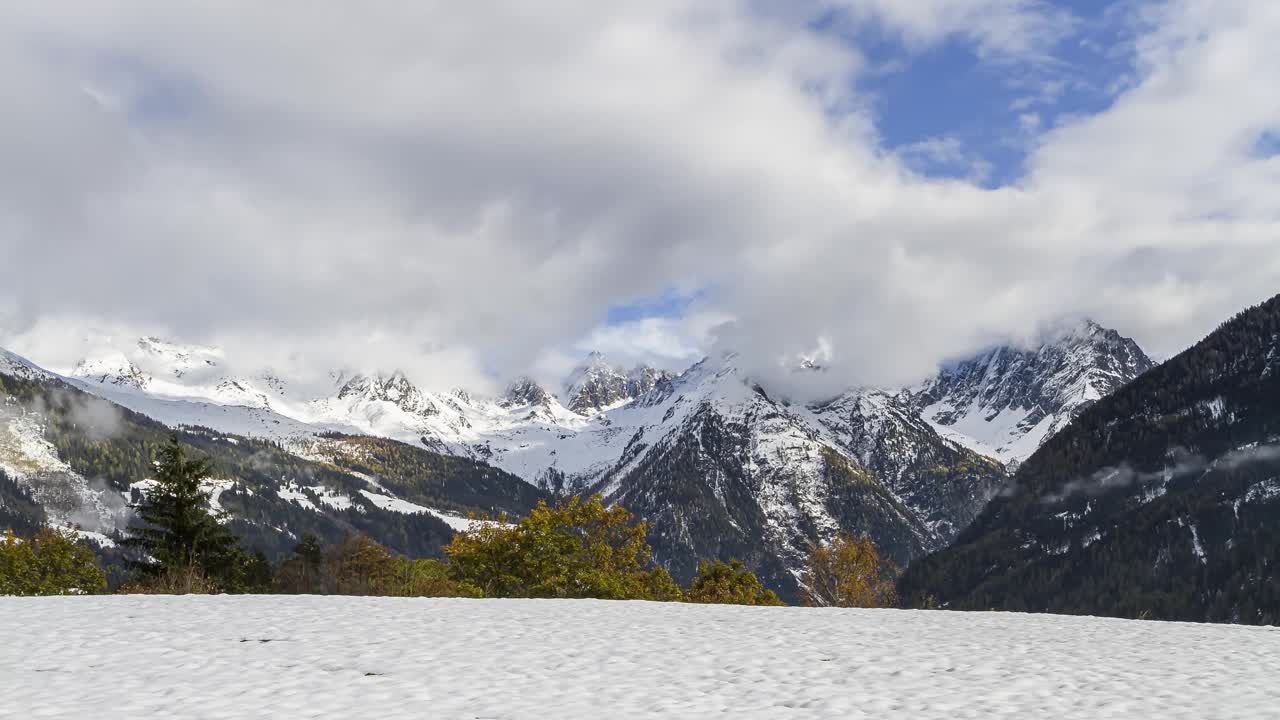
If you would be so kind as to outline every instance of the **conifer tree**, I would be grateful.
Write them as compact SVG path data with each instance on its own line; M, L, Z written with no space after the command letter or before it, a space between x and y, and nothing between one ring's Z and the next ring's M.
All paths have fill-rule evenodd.
M325 558L325 549L320 539L315 533L305 532L293 549L293 555L282 563L275 575L274 582L276 589L281 592L291 594L336 592L336 588L332 587L333 583L324 583L325 576L321 568Z
M136 508L144 524L130 528L130 537L123 543L144 555L144 559L133 562L134 566L145 578L167 577L166 587L180 593L191 592L202 578L208 578L214 586L235 584L240 568L237 538L219 522L219 518L207 509L211 493L202 488L202 481L211 473L208 458L189 458L176 436L172 436L167 444L159 450L154 485L147 490L144 500Z
M293 550L294 556L314 570L318 571L323 560L324 548L318 536L312 532L305 532Z

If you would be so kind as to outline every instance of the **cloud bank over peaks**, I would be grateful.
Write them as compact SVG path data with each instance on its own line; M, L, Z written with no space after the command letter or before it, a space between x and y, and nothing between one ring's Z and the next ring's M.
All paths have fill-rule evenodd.
M65 328L103 327L221 346L246 362L320 374L335 367L399 368L427 387L477 386L553 367L589 346L673 365L728 342L762 368L827 347L826 376L841 384L892 385L919 380L944 361L1009 337L1027 337L1058 317L1085 315L1132 335L1157 355L1182 348L1231 313L1272 293L1280 273L1280 175L1276 158L1257 153L1258 139L1280 127L1280 98L1264 92L1280 62L1280 8L1266 1L1143 3L1143 22L1132 29L1133 81L1101 111L1035 128L1025 176L1005 188L923 175L881 144L874 98L859 81L870 70L859 39L870 32L919 54L946 43L967 43L991 71L1012 76L1069 43L1077 22L1057 5L1032 0L818 1L787 3L729 0L365 3L358 9L235 1L201 5L107 0L80 6L19 3L0 18L0 88L15 109L0 120L0 344L52 365ZM679 316L607 322L608 308L658 296L672 288L710 289Z

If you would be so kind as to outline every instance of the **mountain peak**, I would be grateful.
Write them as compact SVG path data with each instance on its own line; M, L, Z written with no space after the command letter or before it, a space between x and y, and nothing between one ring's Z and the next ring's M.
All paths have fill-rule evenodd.
M546 406L550 404L551 395L535 381L528 377L520 377L509 384L499 404L505 407L514 407L530 405Z
M1105 397L1155 366L1134 341L1087 318L1030 350L1002 346L942 370L938 377L904 393L907 401L940 432L973 449L1005 462L1016 464L1030 455L1045 441L1100 398Z
M138 339L136 346L141 353L136 360L155 375L171 375L180 379L192 371L207 371L218 366L224 355L222 351L216 347L197 345L185 345L165 340L155 336L145 336Z
M373 376L357 374L344 382L336 395L340 399L351 399L356 401L389 403L408 413L423 416L438 415L439 410L407 377L403 372L397 370L388 375L380 373ZM340 383L343 376L339 376Z
M610 364L600 351L591 351L580 365L576 367L565 383L566 406L572 411L582 415L589 415L634 399L651 391L661 382L674 377L670 372L639 364L630 370Z
M73 376L87 379L102 385L114 385L120 387L145 390L151 382L152 378L129 359L123 352L111 351L81 360L72 371Z

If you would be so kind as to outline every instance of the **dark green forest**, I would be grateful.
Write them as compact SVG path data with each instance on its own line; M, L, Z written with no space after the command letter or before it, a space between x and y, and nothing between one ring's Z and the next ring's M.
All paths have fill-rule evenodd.
M900 581L901 596L916 605L931 597L947 608L1018 610L1266 624L1280 622L1280 431L1280 300L1279 296L1228 321L1200 343L1094 405L1020 467L1009 490L991 503L954 545L912 565Z

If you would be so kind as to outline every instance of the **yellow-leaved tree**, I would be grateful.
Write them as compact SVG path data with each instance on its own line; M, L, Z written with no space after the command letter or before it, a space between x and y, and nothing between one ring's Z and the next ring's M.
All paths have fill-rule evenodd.
M815 544L802 579L802 598L806 605L821 607L867 608L892 607L898 604L895 583L899 571L892 563L882 557L874 543L866 536L841 535L828 544Z
M635 521L634 515L620 506L606 507L598 494L586 500L574 496L552 507L543 502L514 526L503 522L476 522L470 530L456 534L444 549L453 579L477 588L487 597L573 598L678 600L681 592L667 571L653 562L647 539L647 523Z

